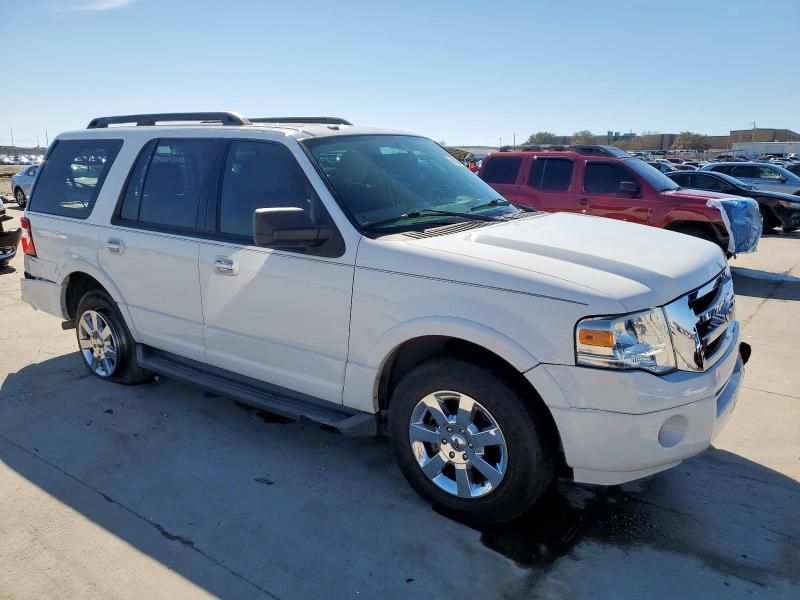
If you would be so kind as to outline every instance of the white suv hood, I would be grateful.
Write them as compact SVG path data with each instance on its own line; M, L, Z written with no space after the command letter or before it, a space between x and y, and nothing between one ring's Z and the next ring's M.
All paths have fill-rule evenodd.
M725 256L717 246L706 241L661 229L609 219L566 213L537 215L454 234L418 239L402 238L408 252L371 254L371 259L384 264L394 254L399 264L365 265L418 275L553 297L585 304L598 311L625 309L631 311L663 305L710 280L726 266Z

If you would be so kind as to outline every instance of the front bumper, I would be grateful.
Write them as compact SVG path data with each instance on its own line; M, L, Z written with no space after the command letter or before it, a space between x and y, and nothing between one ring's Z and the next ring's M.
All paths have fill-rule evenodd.
M778 218L784 228L791 229L800 228L800 204L798 204L798 208L786 207L777 204L773 209L773 211Z
M634 480L669 468L705 450L725 425L735 405L744 374L744 364L749 356L749 346L741 352L738 337L720 361L707 371L698 373L678 373L670 380L645 373L612 372L576 367L541 365L529 373L544 368L554 372L550 381L557 383L557 388L569 390L568 402L558 401L554 405L545 397L559 431L566 462L572 469L575 482L612 485ZM603 397L610 392L602 382L610 382L609 375L623 383L611 387L610 393L626 392L636 394L639 389L650 403L657 399L672 405L668 408L635 413L587 408L599 396ZM572 394L585 394L595 398L578 398ZM564 368L572 371L566 379ZM544 387L552 393L554 385ZM543 380L541 372L536 378Z
M0 225L0 266L11 260L16 254L17 249L21 233L20 229L5 231L2 230L2 225Z

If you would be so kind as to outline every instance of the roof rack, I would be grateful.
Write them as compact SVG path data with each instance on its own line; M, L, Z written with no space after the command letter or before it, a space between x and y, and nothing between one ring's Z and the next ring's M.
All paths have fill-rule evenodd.
M336 125L352 125L351 121L336 117L326 117L252 117L248 120L253 123L274 123L278 124L282 123L291 124L313 124Z
M518 151L531 152L573 152L585 155L616 157L626 157L630 154L619 148L613 146L599 145L525 145L520 147ZM513 151L511 147L505 146L500 148L501 152Z
M158 122L187 122L220 123L224 125L249 125L250 121L239 113L233 112L190 112L186 113L161 113L100 117L93 119L88 125L86 129L105 128L110 125L127 124L134 124L138 126L154 126Z

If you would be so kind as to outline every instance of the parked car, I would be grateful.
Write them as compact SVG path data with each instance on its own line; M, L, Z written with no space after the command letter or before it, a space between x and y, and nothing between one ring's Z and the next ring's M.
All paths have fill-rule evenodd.
M388 432L398 464L412 486L441 510L472 522L501 522L520 515L542 495L559 467L577 481L607 485L633 480L669 468L707 448L731 414L749 353L735 316L733 283L723 252L706 241L629 223L574 214L529 213L515 208L432 140L408 134L352 126L343 120L300 118L301 124L253 122L234 113L124 116L94 119L88 129L59 135L50 150L23 220L25 267L21 296L34 307L51 313L76 330L77 346L87 370L96 378L130 384L145 382L160 372L276 412L315 419L351 433ZM592 209L614 199L603 194L618 179L617 164L599 155L600 170L591 169ZM676 184L633 158L636 165L622 168L666 204L678 192L649 190ZM533 169L539 183L570 179L562 163L553 173ZM105 159L89 168L81 158L89 155Z
M714 163L704 166L700 170L724 173L757 188L790 194L800 194L800 177L784 168L775 164L756 162L724 162L722 163Z
M518 205L548 212L573 212L613 218L670 229L712 241L724 249L729 248L729 231L718 209L707 205L709 199L725 198L724 194L694 190L681 190L676 183L646 163L610 146L579 146L567 151L498 152L487 155L479 175L506 199ZM668 163L657 163L668 168Z
M800 162L794 162L786 165L784 168L794 174L800 176Z
M676 172L680 170L676 168L676 166L669 162L662 160L658 160L654 161L646 161L648 165L649 165L658 170L662 173L667 173Z
M13 218L6 214L6 209L1 198L0 200L0 267L5 267L15 255L21 232L19 228L14 230L8 231L4 229L4 223Z
M23 208L27 205L27 200L30 195L34 179L39 168L39 165L33 165L23 169L11 178L11 185L14 197L19 207Z
M683 171L693 171L697 169L697 167L686 163L678 164L673 163L672 166L674 170Z
M753 198L758 202L763 221L764 231L780 227L786 232L794 231L800 228L800 196L758 189L726 174L712 171L707 172L682 172L670 173L669 177L679 185L684 188L698 189Z

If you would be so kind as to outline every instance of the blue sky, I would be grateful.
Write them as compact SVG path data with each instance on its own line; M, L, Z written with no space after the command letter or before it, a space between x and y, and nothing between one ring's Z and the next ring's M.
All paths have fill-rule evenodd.
M0 38L4 52L4 93L0 102L0 145L9 143L11 126L18 144L31 144L64 130L82 128L94 116L136 112L236 110L248 115L340 115L359 124L405 129L453 144L497 144L544 129L566 135L582 129L674 132L687 129L716 135L751 126L800 128L797 34L800 27L800 1L679 0L527 1L333 1L77 0L0 0Z

